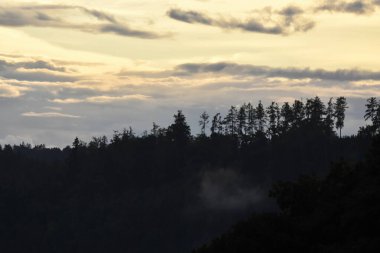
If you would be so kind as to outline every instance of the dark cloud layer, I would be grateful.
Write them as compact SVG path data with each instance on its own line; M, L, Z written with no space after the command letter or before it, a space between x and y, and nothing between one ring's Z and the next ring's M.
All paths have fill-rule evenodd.
M0 77L7 79L13 79L21 81L26 81L49 82L71 82L79 80L78 77L73 76L68 73L64 67L60 67L48 62L39 60L37 61L10 62L2 60L0 60Z
M181 77L190 77L195 75L210 74L215 74L231 76L254 77L278 77L292 79L315 79L335 81L345 81L380 80L380 71L371 71L356 69L345 69L329 70L321 69L299 68L295 68L291 67L287 68L281 68L244 64L240 64L229 62L220 62L216 63L188 63L177 65L174 69L160 72L131 72L125 71L118 74L121 76L133 75L151 78L166 78L174 76Z
M324 0L314 9L317 11L342 12L343 13L352 13L360 15L365 14L370 14L374 13L376 9L376 5L380 5L380 1L376 0L372 1L368 0L356 0L352 1L332 0Z
M165 37L169 35L159 34L155 32L136 29L132 29L126 24L118 20L112 15L102 11L94 10L79 6L53 5L20 5L22 6L4 7L0 7L0 26L19 27L27 26L44 27L49 27L73 29L89 33L110 33L122 36L143 38L144 39L151 39ZM71 10L77 10L82 11L83 15L93 17L102 22L101 24L97 23L82 23L80 24L72 23L62 19L56 14L60 12L70 11Z
M48 62L40 60L36 60L38 61L24 62L23 62L15 64L17 66L28 69L45 69L53 71L64 72L68 71L63 67L58 67ZM9 66L9 63L8 64Z
M213 18L201 12L191 11L187 11L179 9L171 9L166 13L170 18L187 23L195 23L217 27L228 30L237 29L248 32L253 32L269 34L278 34L285 35L297 32L305 32L313 28L314 22L302 16L304 12L302 9L295 6L290 6L278 11L274 11L269 8L264 9L265 15L271 17L269 21L260 16L248 19L244 21L231 18Z
M176 75L187 75L205 73L219 73L231 75L254 76L279 77L294 79L306 79L304 78L316 79L340 81L378 80L380 80L380 72L376 72L354 69L340 69L333 71L321 69L299 68L274 68L265 66L245 65L231 63L222 62L218 63L210 63L212 64L202 63L198 64L194 63L183 64L176 67Z
M185 22L190 23L198 23L208 25L212 25L215 21L209 17L202 13L194 11L184 11L180 9L172 9L167 12L168 16L174 19Z

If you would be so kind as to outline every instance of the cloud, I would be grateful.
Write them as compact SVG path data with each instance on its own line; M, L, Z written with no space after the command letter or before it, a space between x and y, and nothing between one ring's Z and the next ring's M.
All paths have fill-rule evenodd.
M256 12L258 13L255 16L243 21L235 18L226 18L228 17L214 18L210 17L204 13L195 11L187 11L176 8L171 9L166 13L170 18L187 23L200 24L217 27L228 30L238 29L247 32L251 32L280 35L288 35L297 32L305 32L313 28L315 24L312 20L308 19L303 16L304 10L296 6L289 6L279 10L271 10L273 9L268 7Z
M311 6L304 8L294 5L290 5L282 9L276 10L270 7L252 11L252 16L244 20L235 18L225 17L220 17L216 18L208 16L206 13L192 10L184 10L177 8L173 8L167 11L167 16L175 20L192 24L199 24L221 28L227 30L241 30L247 32L252 32L279 35L289 35L298 32L306 32L314 28L316 24L312 19L316 12L327 11L331 13L339 12L344 13L353 13L359 15L368 14L373 14L380 5L380 0L355 0L351 1L337 0L320 0L315 6Z
M26 87L23 87L15 86L0 82L0 98L10 98L19 97L23 95L24 93L22 92L30 89Z
M173 19L189 23L198 23L207 25L211 25L216 22L216 21L202 13L194 11L184 11L180 9L172 9L167 12L167 15Z
M46 109L57 111L61 111L62 109L63 108L51 106L45 106Z
M13 79L21 81L26 81L49 82L73 82L79 80L79 77L74 76L69 74L65 68L56 66L54 64L44 61L39 60L37 61L10 62L4 60L0 60L0 77L8 79Z
M352 13L360 15L365 14L370 14L374 13L376 9L376 5L380 5L380 1L362 0L347 1L337 0L322 0L314 10L319 11L339 12L346 13Z
M240 64L232 62L217 62L215 63L186 63L175 66L172 69L160 71L139 71L135 72L131 71L123 71L119 73L119 76L137 76L143 78L169 79L178 78L190 78L194 76L200 76L206 81L208 76L214 78L217 76L230 76L250 78L264 77L265 78L285 78L287 83L291 80L318 80L344 82L378 80L380 80L380 71L373 71L358 69L339 69L333 70L304 68L286 67L274 67L246 64ZM173 79L177 82L181 80Z
M303 68L278 68L263 66L247 65L225 62L220 62L216 63L189 63L176 66L173 72L174 75L181 76L210 73L208 74L222 74L226 75L249 76L279 77L281 77L292 79L308 79L306 78L315 79L341 81L375 80L380 80L380 72L376 72L356 69L345 69L331 70Z
M45 69L53 71L62 72L67 72L67 70L63 67L58 67L48 62L40 60L36 60L38 61L25 62L21 62L16 64L16 66L21 67L28 69Z
M98 103L100 104L109 103L121 101L140 100L146 100L150 98L150 96L143 95L139 94L131 94L133 95L115 96L105 96L107 95L89 97L81 99L74 98L60 99L54 99L50 100L50 102L62 104L66 104L87 103Z
M139 30L134 30L125 25L119 24L107 24L98 27L97 30L102 33L111 33L123 36L127 36L136 37L147 39L152 39L169 36L170 35L159 35L155 33Z
M55 112L39 112L41 113L33 112L26 112L21 114L23 115L22 116L28 117L32 117L49 118L80 118L80 116Z
M68 69L59 66L66 66L68 65L73 66L101 66L106 64L99 62L72 61L57 59L49 59L49 61L41 60L40 57L33 56L29 56L18 54L13 54L1 53L0 51L0 57L5 58L8 60L23 59L25 66L28 66L30 63L32 67L27 67L30 68L42 68L49 69L53 71L68 72Z
M159 34L155 32L136 29L132 29L126 24L120 21L112 15L101 11L89 9L81 6L59 5L36 5L0 6L0 26L18 27L29 26L62 28L79 30L83 32L92 33L110 33L122 36L134 37L146 39L150 39L168 37L168 34ZM78 23L69 22L61 17L70 16L73 11L80 11L80 15L84 17L93 17L102 22L103 23L95 22L91 18L88 22Z

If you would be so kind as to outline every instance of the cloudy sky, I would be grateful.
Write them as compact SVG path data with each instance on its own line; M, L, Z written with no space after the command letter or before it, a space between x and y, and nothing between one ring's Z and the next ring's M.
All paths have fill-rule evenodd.
M366 124L362 119L366 97L380 95L380 0L267 0L233 0L159 0L34 0L3 0L0 5L0 143L17 143L24 141L34 144L45 143L50 146L66 146L77 136L84 140L132 126L138 134L150 129L153 121L165 127L172 121L172 116L177 109L183 110L195 134L199 131L197 124L199 115L205 110L212 114L218 112L225 113L230 105L239 105L245 102L257 103L260 99L266 104L273 100L280 103L318 95L326 101L329 97L346 96L350 106L344 134L355 133L360 125Z

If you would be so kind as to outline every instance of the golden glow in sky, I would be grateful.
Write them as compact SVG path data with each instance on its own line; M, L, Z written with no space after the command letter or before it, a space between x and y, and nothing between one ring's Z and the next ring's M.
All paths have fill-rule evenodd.
M0 130L0 141L27 139L59 145L76 135L90 136L104 133L130 125L143 129L149 128L152 121L162 121L164 125L176 109L184 109L195 122L199 112L206 109L211 112L222 111L229 105L258 100L283 102L289 99L319 96L325 99L336 96L345 96L353 101L351 115L361 115L362 108L356 106L357 102L371 96L379 96L380 74L380 0L296 0L291 1L225 0L162 0L108 0L28 1L14 0L0 2L0 117L9 119ZM348 132L355 130L360 119L355 117Z

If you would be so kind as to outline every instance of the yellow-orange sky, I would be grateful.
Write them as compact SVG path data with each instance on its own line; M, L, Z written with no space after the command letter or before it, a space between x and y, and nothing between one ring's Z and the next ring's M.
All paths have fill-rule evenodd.
M319 95L324 99L342 95L352 100L351 112L353 121L347 125L347 134L357 130L363 108L359 106L368 96L379 96L380 74L380 1L376 0L320 0L275 1L241 0L185 0L181 1L167 0L102 0L28 1L15 0L0 2L0 117L10 118L0 131L0 142L23 139L60 145L76 135L81 135L85 138L130 125L142 130L150 127L152 121L167 123L175 109L184 109L196 129L197 116L203 109L211 112L222 111L232 104L238 105L246 101L282 101ZM189 70L185 64L193 64Z

